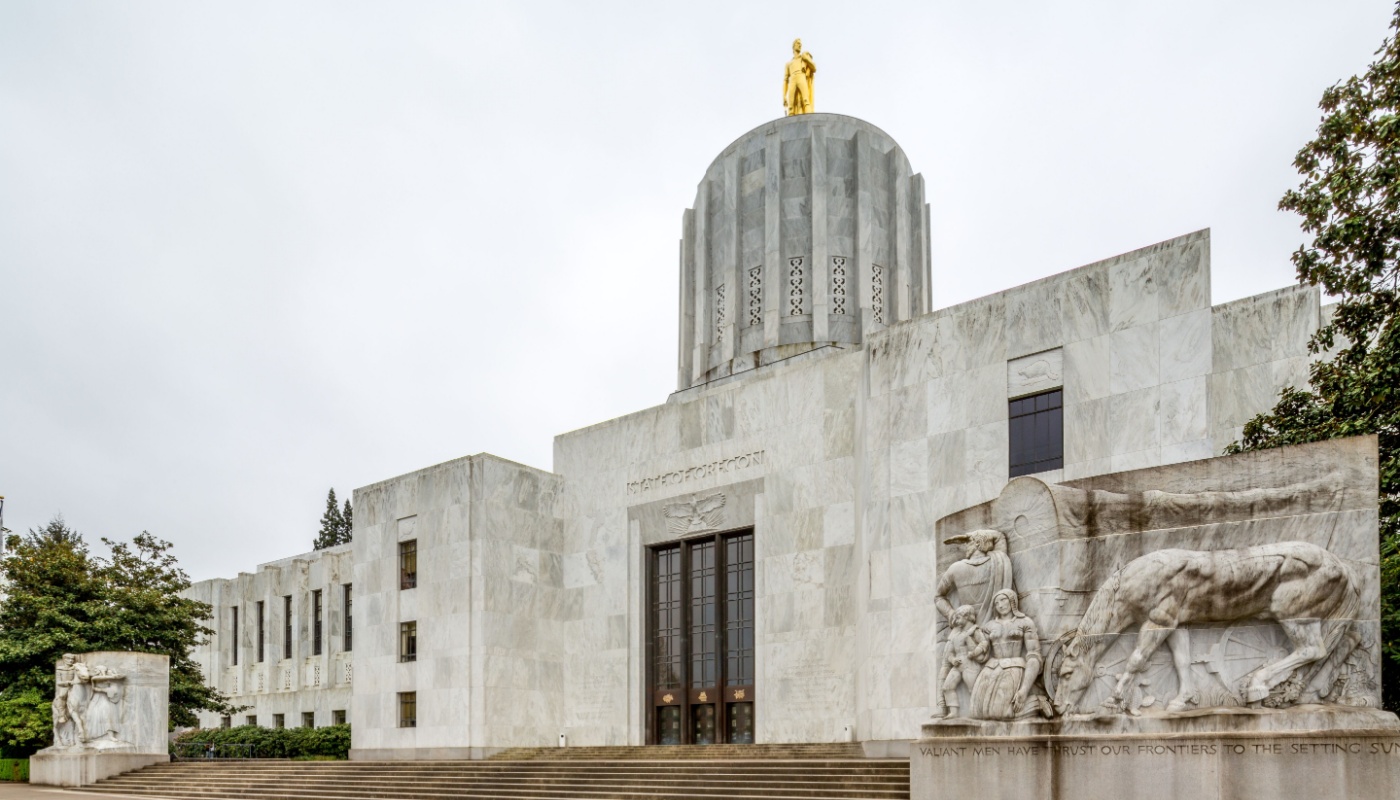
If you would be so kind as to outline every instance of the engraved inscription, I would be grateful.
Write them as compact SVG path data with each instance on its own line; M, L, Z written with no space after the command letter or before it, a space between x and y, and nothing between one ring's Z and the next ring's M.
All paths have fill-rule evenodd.
M747 469L764 464L765 450L759 450L720 460L697 466L665 473L629 482L626 485L627 494L637 494L657 487L677 485L702 478Z

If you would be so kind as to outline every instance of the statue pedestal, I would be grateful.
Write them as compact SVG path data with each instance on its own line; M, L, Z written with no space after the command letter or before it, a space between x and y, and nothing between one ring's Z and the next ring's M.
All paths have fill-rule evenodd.
M1392 714L1371 709L1303 708L1274 712L1204 712L1182 717L1129 717L1122 715L1104 719L985 724L970 720L938 721L924 725L922 737L911 750L911 799L923 800L948 797L1019 800L1120 800L1126 796L1141 800L1315 800L1321 797L1400 797L1400 721Z
M169 658L164 655L123 652L100 652L65 655L56 666L55 745L40 751L30 758L30 784L77 787L88 785L111 776L169 760L168 747Z
M132 752L49 748L33 755L30 759L30 784L36 784L71 787L86 786L108 777L170 760L168 754L140 753Z

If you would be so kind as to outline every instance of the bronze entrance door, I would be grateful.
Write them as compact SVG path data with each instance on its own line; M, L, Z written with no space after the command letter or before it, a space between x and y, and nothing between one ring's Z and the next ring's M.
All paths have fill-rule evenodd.
M754 539L751 531L700 537L654 547L649 552L648 653L649 675L648 744L753 743L754 730Z

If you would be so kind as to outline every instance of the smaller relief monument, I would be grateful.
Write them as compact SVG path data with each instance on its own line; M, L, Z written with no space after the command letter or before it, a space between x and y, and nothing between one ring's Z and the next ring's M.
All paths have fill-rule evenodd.
M996 499L938 520L936 709L913 753L913 798L943 796L1121 798L1312 798L1320 796L1400 797L1400 719L1381 709L1376 439L1363 437L1164 466L1059 483L1014 478Z
M100 652L81 654L64 654L55 667L55 696L53 702L54 744L31 757L30 783L66 786L83 786L112 775L168 760L167 734L168 728L169 661L168 656L125 652Z

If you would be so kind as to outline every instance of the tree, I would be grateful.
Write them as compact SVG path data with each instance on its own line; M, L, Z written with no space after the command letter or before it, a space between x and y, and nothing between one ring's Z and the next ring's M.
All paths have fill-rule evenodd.
M208 710L223 714L237 713L226 696L205 684L201 671L188 654L211 630L203 624L212 614L208 604L179 596L191 584L169 551L171 545L143 531L130 544L103 539L112 551L109 558L94 558L80 535L57 518L42 529L30 531L27 536L8 536L6 554L0 558L0 576L8 592L0 602L0 748L28 752L51 742L54 665L63 653L114 650L165 654L171 658L170 717L172 725L196 725L195 711Z
M323 549L346 543L351 542L352 509L349 500L345 502L343 512L337 505L335 490L331 488L328 493L325 511L321 519L321 526L313 545L314 549Z
M1242 439L1226 451L1239 452L1355 435L1377 434L1379 445L1379 496L1381 569L1382 691L1390 709L1400 709L1400 326L1395 319L1400 291L1400 94L1400 9L1398 5L1391 24L1392 32L1365 73L1332 86L1324 92L1320 104L1323 114L1316 138L1301 149L1293 163L1302 177L1301 186L1286 193L1278 207L1301 215L1303 230L1314 238L1291 256L1300 280L1339 298L1334 314L1310 341L1310 352L1330 356L1312 364L1308 389L1285 388L1274 408L1245 424Z

